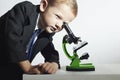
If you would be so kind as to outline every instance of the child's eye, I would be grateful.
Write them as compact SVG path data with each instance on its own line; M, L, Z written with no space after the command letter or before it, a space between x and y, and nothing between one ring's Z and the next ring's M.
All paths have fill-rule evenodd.
M58 15L56 15L57 20L58 19L60 19L62 18Z

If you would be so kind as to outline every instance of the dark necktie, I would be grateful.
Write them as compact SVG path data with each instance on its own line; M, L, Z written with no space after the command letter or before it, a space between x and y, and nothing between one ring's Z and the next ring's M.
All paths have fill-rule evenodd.
M40 31L40 29L36 29L38 30L35 30L28 44L28 48L27 55L26 55L29 60L31 57L32 50L34 43L35 38L37 37Z

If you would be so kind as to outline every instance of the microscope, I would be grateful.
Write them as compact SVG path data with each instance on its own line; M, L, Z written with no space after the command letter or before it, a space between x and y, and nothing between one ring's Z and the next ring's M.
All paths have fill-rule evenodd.
M62 47L65 54L71 61L70 65L66 66L66 70L69 71L95 71L95 68L93 64L91 63L81 63L81 60L88 59L89 58L89 54L87 52L82 54L83 55L79 57L77 53L78 50L82 48L88 44L88 42L84 41L81 40L80 37L76 37L73 33L70 28L66 22L63 23L63 27L66 31L67 33L68 34L64 36L62 42ZM72 43L76 45L76 46L73 47L73 55L70 54L67 50L67 45L70 45Z

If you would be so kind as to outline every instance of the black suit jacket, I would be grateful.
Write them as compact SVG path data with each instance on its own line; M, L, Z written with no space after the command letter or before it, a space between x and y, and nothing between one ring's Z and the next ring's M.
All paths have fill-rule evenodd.
M3 64L0 66L12 65L10 64L15 64L21 61L26 60L26 48L29 41L34 31L36 24L37 19L39 12L39 5L34 5L30 2L26 1L15 5L15 6L0 18L0 64ZM36 43L34 46L32 56L30 60L30 63L36 55L40 50L45 59L45 61L54 62L58 63L59 65L59 55L57 51L56 51L52 42L52 36L55 34L49 34L45 31L40 34Z

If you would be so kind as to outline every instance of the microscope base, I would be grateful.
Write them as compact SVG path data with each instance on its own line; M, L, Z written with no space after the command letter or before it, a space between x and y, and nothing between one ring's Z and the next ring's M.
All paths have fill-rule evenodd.
M78 66L66 66L66 70L69 71L95 71L95 67L91 64L81 64Z

